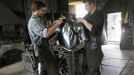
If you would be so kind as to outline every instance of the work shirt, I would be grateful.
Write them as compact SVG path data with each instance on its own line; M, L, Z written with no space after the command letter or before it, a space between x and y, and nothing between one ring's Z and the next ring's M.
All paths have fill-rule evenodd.
M89 30L85 27L86 33L89 39L85 46L87 59L88 63L89 71L91 69L92 71L94 67L95 68L97 68L95 69L99 68L100 65L103 58L103 53L101 49L101 34L103 27L104 20L103 13L101 11L97 10L92 14L92 15L88 13L84 18L86 21L92 24L92 28L91 31Z
M102 12L98 10L96 10L92 15L88 13L84 18L85 20L92 24L92 26L91 33L92 33L97 36L100 37L101 36L102 28L103 30L104 17ZM90 30L86 30L88 31ZM89 32L87 32L87 33L88 33Z
M38 41L44 37L45 39L47 36L47 28L45 28L45 25L42 19L39 17L32 15L30 19L29 18L28 27L29 35L31 40L34 44L38 44Z

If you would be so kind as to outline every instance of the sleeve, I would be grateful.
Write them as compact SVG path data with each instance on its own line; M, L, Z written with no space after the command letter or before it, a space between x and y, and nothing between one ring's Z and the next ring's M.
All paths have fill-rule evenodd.
M104 17L102 13L98 13L98 15L96 15L96 17L94 21L91 23L93 23L92 32L96 34L101 35L101 34L103 27Z
M46 38L47 38L48 34L47 36L47 28L44 28L43 33L43 37Z
M44 26L40 24L42 23L36 22L34 20L32 27L31 25L31 29L35 35L43 37L46 37L47 33L47 28L41 27Z

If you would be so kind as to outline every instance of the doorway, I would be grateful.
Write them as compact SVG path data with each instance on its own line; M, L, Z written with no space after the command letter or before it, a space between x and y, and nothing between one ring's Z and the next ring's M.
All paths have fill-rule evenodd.
M108 43L115 43L119 44L121 39L121 12L116 12L118 13L111 13L107 14L107 29L108 39L107 37Z

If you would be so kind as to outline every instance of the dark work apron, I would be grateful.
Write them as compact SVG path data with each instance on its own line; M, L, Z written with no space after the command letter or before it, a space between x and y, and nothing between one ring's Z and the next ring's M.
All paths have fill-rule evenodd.
M41 63L41 75L46 75L44 74L51 75L59 75L58 72L58 68L56 58L52 51L49 49L48 39L45 39L43 38L40 45L38 47L39 51L38 49L39 55L39 60Z

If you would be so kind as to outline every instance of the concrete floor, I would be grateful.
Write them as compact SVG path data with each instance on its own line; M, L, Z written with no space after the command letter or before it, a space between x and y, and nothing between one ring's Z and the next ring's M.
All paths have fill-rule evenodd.
M103 52L105 56L102 62L103 70L102 69L102 74L100 75L124 75L123 71L126 71L123 69L127 69L126 65L130 63L128 63L129 61L132 57L134 53L134 51L132 50L120 50L120 49L119 45L109 45L111 44L103 46L102 45ZM125 74L126 75L134 75L132 74Z
M115 45L109 44L110 45L106 45L102 46L103 51L104 55L104 60L103 58L102 64L101 75L133 75L134 73L134 51L132 50L120 50L119 45ZM24 70L24 66L23 62L19 62L2 68L0 70L0 75L37 75L33 73L28 71Z

